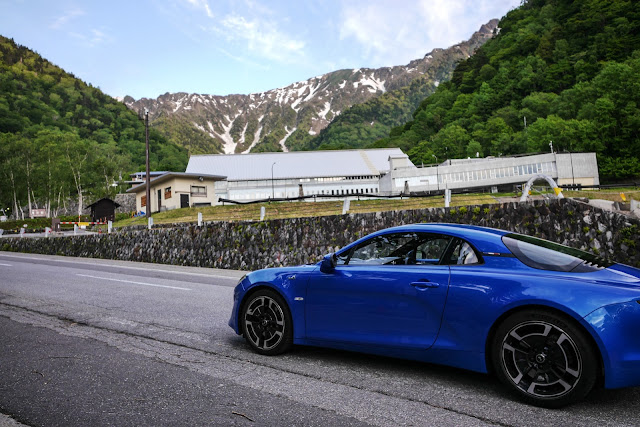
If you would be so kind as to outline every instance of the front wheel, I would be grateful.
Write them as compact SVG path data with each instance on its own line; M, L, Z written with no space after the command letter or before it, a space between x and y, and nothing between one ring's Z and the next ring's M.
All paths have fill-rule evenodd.
M582 399L590 392L596 381L598 373L597 357L585 332L565 317L552 312L541 310L528 310L511 315L498 327L492 345L492 360L497 377L526 401L534 405L550 408L558 408Z
M257 353L265 355L276 355L287 351L292 347L293 339L292 320L286 303L281 296L274 291L267 289L263 289L252 294L244 305L241 314L242 330L245 338L249 344Z

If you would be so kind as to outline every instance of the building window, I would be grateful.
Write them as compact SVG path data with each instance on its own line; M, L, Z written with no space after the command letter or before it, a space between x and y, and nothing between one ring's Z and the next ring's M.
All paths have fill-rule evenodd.
M165 199L169 199L173 196L172 195L171 187L166 187L164 191L164 197Z
M204 186L191 186L191 196L194 197L206 197L207 195L206 187Z

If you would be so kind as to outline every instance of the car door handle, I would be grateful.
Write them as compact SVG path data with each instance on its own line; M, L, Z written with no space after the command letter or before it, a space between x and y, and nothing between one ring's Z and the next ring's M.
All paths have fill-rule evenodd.
M412 282L411 285L417 289L423 290L431 288L436 288L440 286L438 283L427 281L419 281L415 282Z

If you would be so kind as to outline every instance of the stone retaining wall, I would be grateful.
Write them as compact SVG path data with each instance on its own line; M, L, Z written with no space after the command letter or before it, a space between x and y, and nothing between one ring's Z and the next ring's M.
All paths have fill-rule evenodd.
M626 264L640 267L640 221L615 213L601 210L580 202L565 199L560 200L415 210L276 220L257 222L209 222L200 227L192 225L175 225L155 228L122 229L112 234L54 238L12 238L2 240L2 250L150 262L230 269L251 270L268 267L316 262L325 254L331 252L364 235L391 226L422 222L462 223L499 228L547 239L595 253Z

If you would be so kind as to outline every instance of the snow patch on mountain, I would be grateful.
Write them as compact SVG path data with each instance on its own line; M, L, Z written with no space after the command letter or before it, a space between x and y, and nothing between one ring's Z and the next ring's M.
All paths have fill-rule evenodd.
M313 98L316 92L320 86L321 82L318 82L318 84L314 86L313 85L309 87L309 95L306 96L303 101L306 102L307 102Z
M326 120L326 116L330 110L331 105L329 102L325 102L324 107L324 109L319 112L318 111L318 116L319 116Z
M385 81L380 79L376 78L372 72L369 77L364 77L358 82L364 86L369 86L369 90L373 93L379 91L386 92L385 85Z
M232 120L230 120L228 115L223 116L228 124L226 126L224 122L220 122L220 126L222 127L224 132L221 134L214 133L217 137L223 141L223 149L224 153L234 153L237 145L233 140L232 136L230 134L230 129L232 128L235 118Z
M297 112L301 109L297 106L302 102L302 98L298 98L291 104L291 108L295 111Z
M261 125L256 132L254 134L253 140L251 144L246 150L242 152L244 154L249 153L253 148L259 142L263 127Z
M287 152L289 151L285 144L286 140L291 136L291 134L297 130L297 128L295 127L291 130L289 132L288 127L285 126L285 130L287 133L287 134L283 139L279 141L279 143L281 147L283 152Z

